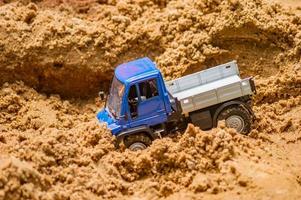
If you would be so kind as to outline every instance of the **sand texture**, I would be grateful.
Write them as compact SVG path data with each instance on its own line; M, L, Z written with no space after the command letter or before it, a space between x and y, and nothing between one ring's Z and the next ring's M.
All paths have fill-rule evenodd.
M22 0L18 1L0 0L0 200L30 199L54 200L103 199L224 199L229 200L236 199L301 200L301 2L292 0L284 2L276 0L136 0ZM223 123L213 130L203 131L190 124L186 130L154 142L149 148L141 152L131 152L123 147L115 150L114 139L109 131L98 123L95 117L96 112L105 104L96 97L99 90L107 90L115 68L118 64L145 56L154 60L167 80L182 76L232 60L238 61L242 77L253 76L257 86L257 93L252 100L256 118L251 134L247 136L237 134L234 130L226 128Z

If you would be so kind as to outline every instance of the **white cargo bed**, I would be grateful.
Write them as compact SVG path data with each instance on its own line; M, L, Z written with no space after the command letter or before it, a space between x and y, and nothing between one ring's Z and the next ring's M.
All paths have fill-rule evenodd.
M249 78L243 80L239 77L239 73L236 61L235 61L205 70L170 81L166 82L167 89L173 97L177 97L181 103L183 114L185 114L204 108L221 103L240 97L247 95L249 95L253 93L250 83Z

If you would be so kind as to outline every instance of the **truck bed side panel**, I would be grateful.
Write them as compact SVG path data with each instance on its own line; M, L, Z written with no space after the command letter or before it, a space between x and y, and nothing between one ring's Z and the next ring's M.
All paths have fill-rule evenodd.
M166 85L168 89L171 94L178 93L198 86L203 85L228 77L235 75L239 75L238 67L237 66L236 61L234 61L228 63L211 68L192 74L170 81L166 82Z
M252 91L249 83L249 79L245 79L240 81L214 89L191 96L188 97L180 100L184 114L208 107L214 105L228 101L234 99L244 96L252 94Z
M240 82L236 83L234 83L221 87L217 89L216 90L217 95L219 102L224 102L243 95L242 93L241 86Z
M218 99L216 95L216 91L215 90L211 90L211 91L206 92L199 95L193 97L193 101L195 106L195 108L208 107L214 104L216 104L218 103Z
M167 89L168 89L172 96L177 98L180 102L182 107L183 114L187 114L191 112L211 106L221 103L244 96L253 94L252 88L250 84L250 78L242 80L239 76L238 65L237 67L236 60L232 62L228 63L199 72L189 75L183 77L175 80L166 82Z

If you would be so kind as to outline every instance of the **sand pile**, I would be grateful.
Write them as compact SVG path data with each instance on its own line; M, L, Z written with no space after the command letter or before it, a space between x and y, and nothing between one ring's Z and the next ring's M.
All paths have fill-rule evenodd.
M82 105L75 101L62 100L59 96L54 95L47 97L20 83L3 85L0 92L1 122L1 137L0 148L2 153L11 157L2 159L3 169L0 177L2 181L1 192L3 199L24 199L28 198L45 199L73 199L98 198L102 199L121 198L133 196L140 198L144 196L148 198L168 197L172 198L177 195L204 196L213 194L222 195L241 190L245 188L258 190L257 180L248 174L248 170L240 167L246 165L257 165L262 162L265 156L269 156L269 162L265 163L264 169L272 168L271 172L273 176L279 172L270 163L273 157L267 146L275 147L275 140L265 133L269 132L269 123L275 123L277 132L300 133L300 118L291 117L288 123L281 120L288 112L281 102L276 104L272 107L266 105L260 107L261 111L257 111L259 124L251 134L254 139L236 134L233 130L224 128L223 123L220 128L205 133L192 125L183 133L173 137L155 141L150 148L142 152L133 152L123 149L115 150L114 145L114 140L108 132L96 122L94 115L96 107L89 103ZM301 105L300 96L285 103L293 108ZM282 139L289 144L295 144L301 137L298 133L296 138ZM276 107L280 108L281 116L275 119L276 113L272 113ZM293 169L290 175L301 179ZM262 129L268 131L262 133ZM286 127L282 129L276 127ZM287 161L283 163L291 163Z
M138 153L122 150L116 151L113 144L113 138L90 115L94 115L92 111L83 114L73 105L54 96L48 98L19 83L11 85L4 85L1 90L1 119L5 120L2 124L3 129L1 133L1 151L17 158L4 159L4 175L6 181L14 180L11 176L22 178L24 172L29 181L18 180L19 186L13 190L9 190L5 187L8 183L3 183L4 188L3 193L5 198L26 198L27 193L23 188L28 184L40 184L45 178L48 182L48 187L43 186L33 187L37 191L42 192L46 189L50 198L58 197L62 198L74 195L83 197L87 194L92 195L99 195L105 198L134 194L137 187L129 184L147 176L157 181L159 195L166 196L182 188L189 187L194 191L215 193L229 189L228 183L233 187L240 181L236 169L226 162L233 158L239 151L235 148L240 142L240 135L236 135L233 131L217 129L208 134L190 125L184 135L172 139L168 138L156 141L147 151ZM226 176L217 175L212 177L197 176L197 180L193 177L198 174L211 174L219 172ZM14 170L21 171L20 174L11 174ZM11 196L15 190L19 196ZM82 189L74 194L77 187ZM23 163L17 159L28 161ZM46 117L42 115L47 115L53 117Z
M106 88L116 65L137 57L148 56L155 60L167 79L180 76L204 68L234 59L238 59L243 75L261 75L268 76L277 72L281 66L281 61L289 56L290 60L300 55L300 28L301 20L291 13L285 11L277 4L271 6L261 1L234 1L230 0L204 1L140 1L95 1L77 1L61 4L57 1L43 1L37 4L21 1L3 5L0 9L0 60L2 64L0 68L1 84L8 81L21 80L40 91L58 93L66 97L76 97L94 96L101 88Z
M301 193L301 124L301 64L300 59L301 19L291 11L287 11L277 4L266 3L259 0L247 1L222 0L182 1L92 1L39 1L35 3L24 1L0 2L0 107L0 199L118 199L122 198L153 199L234 199L301 199ZM253 106L256 116L256 122L249 137L242 136L223 126L207 132L202 131L190 125L185 132L156 141L144 152L131 152L125 149L114 149L114 139L108 131L96 121L95 114L104 103L93 97L101 87L106 89L114 68L117 64L143 56L148 56L155 60L167 79L174 78L237 58L243 76L255 76L257 91ZM84 100L75 97L89 97Z
M149 177L153 180L153 186L157 185L158 196L167 196L174 192L187 187L192 191L216 193L228 190L239 184L246 185L246 180L240 180L240 175L232 165L227 163L239 152L235 148L240 142L240 136L228 130L215 129L210 135L192 126L189 127L182 137L172 139L168 138L157 141L145 152L136 153L126 150L116 151L113 145L113 140L109 133L104 131L92 118L88 118L86 122L73 105L54 97L47 98L20 84L4 85L1 90L1 109L2 119L7 119L2 124L4 128L1 133L1 150L12 156L18 157L3 160L2 194L4 199L25 198L29 195L35 195L38 199L44 196L48 198L83 198L87 195L93 196L97 195L103 198L119 197L123 195L133 195L137 189L149 189L139 184L135 186L130 183ZM62 119L73 119L81 119L81 122L60 121ZM43 114L53 115L53 119L43 118ZM16 181L17 187L7 188L11 183ZM35 110L30 106L40 104ZM18 158L27 162L22 163ZM211 175L219 172L219 175ZM209 174L208 177L201 174ZM21 112L25 110L29 112Z
M39 173L29 165L25 162L23 162L16 158L12 157L8 158L0 158L0 168L1 172L0 177L0 199L41 199L45 195L44 191L50 184L47 179L42 178L40 173Z

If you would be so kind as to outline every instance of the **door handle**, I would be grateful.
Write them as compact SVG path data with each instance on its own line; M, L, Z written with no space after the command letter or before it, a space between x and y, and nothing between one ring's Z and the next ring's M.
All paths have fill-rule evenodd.
M164 112L164 109L160 109L162 110L157 110L157 114L158 113Z

